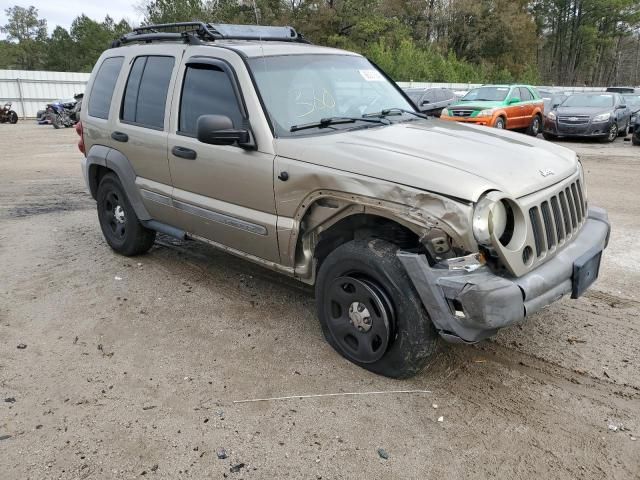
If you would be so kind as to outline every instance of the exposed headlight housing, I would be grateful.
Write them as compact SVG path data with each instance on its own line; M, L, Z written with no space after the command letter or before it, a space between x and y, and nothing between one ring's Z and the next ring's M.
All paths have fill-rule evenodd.
M595 122L603 122L607 121L611 118L611 114L609 113L603 113L605 114L601 114L594 117L592 121Z
M499 197L503 195L499 192L491 192L481 197L474 210L472 224L473 233L476 240L479 244L486 246L491 246L493 242L492 239L496 238L504 245L508 244L513 233L514 221L514 214L513 209L508 199Z

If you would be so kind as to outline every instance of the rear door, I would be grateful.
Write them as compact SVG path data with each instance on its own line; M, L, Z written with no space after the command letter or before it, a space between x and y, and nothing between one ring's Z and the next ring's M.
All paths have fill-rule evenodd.
M118 100L118 110L111 134L111 145L125 155L131 163L136 174L136 183L141 190L143 201L152 217L166 223L173 224L175 220L170 204L172 184L167 153L168 120L175 76L184 47L175 45L150 45L142 49L135 49L133 54L126 59L127 67L123 88L118 90L123 93Z
M212 114L229 116L235 128L251 128L251 120L243 92L240 87L239 77L244 79L241 85L251 85L251 80L241 59L235 52L211 47L193 47L188 50L178 73L180 82L176 85L170 132L168 138L169 161L173 183L173 205L177 210L178 226L195 235L235 250L269 261L280 262L277 243L273 169L275 155L268 150L273 145L256 136L257 149L250 150L234 145L214 145L202 143L195 136L199 116Z
M527 87L519 87L520 93L520 97L522 102L523 114L523 127L529 127L531 123L533 115L535 110L536 102L532 93Z

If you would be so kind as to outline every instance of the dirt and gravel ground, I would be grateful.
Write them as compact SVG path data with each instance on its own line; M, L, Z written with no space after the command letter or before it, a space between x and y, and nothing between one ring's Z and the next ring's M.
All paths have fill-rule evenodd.
M25 123L0 127L0 479L151 478L440 479L481 478L640 479L640 474L640 327L640 149L620 140L611 145L561 142L583 155L591 202L608 208L614 229L599 282L580 301L563 300L523 324L477 346L445 346L429 370L406 382L377 377L341 359L322 339L310 291L282 277L202 245L161 238L149 254L133 259L115 255L102 240L94 207L81 178L75 132ZM291 395L416 389L431 393L347 396L236 404L235 400ZM216 449L224 447L229 458L217 459ZM234 473L229 469L240 462L245 465ZM388 459L380 458L379 447L388 452Z

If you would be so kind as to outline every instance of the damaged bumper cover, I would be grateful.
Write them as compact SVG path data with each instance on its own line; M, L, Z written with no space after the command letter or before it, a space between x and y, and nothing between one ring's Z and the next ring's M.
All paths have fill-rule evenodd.
M523 276L516 278L503 277L495 274L485 265L471 272L430 266L425 255L399 251L398 255L413 283L436 328L444 339L453 342L476 342L491 336L501 328L519 322L569 293L575 298L582 293L585 278L598 275L599 254L606 248L611 230L606 210L591 207L585 224L573 241L551 259ZM592 269L583 276L577 269L591 258ZM589 284L596 278L587 278Z

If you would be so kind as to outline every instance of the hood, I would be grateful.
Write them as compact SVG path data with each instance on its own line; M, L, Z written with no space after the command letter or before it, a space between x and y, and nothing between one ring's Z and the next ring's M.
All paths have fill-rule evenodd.
M475 202L486 190L500 190L515 198L529 194L559 182L576 171L578 158L571 150L518 133L439 120L419 120L359 130L302 137L275 139L276 155L374 178ZM540 172L549 170L553 172L545 177Z
M560 105L556 110L559 114L566 115L585 115L594 116L600 114L606 113L610 113L613 109L613 107L568 107Z
M503 107L505 102L501 101L459 101L449 106L449 108L460 108L476 110L491 109L489 108Z

